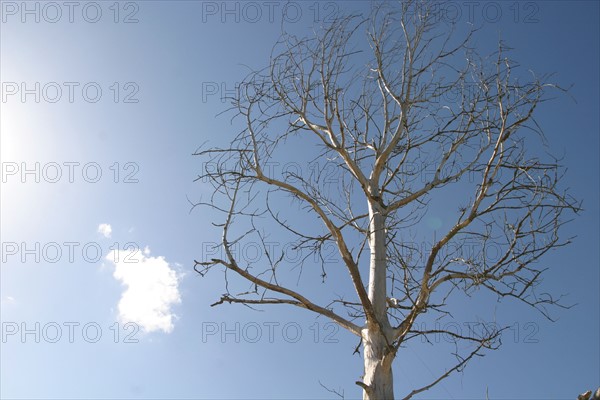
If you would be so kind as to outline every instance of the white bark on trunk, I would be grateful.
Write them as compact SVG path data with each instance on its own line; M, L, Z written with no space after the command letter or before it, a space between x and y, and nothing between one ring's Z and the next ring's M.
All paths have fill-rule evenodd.
M387 277L385 216L378 203L369 202L370 224L369 235L370 257L369 286L368 294L377 321L371 321L362 332L364 357L363 396L363 400L390 400L394 399L393 388L392 361L395 355L390 350L386 336L390 338L390 326L387 315L387 294L386 281Z
M372 303L375 314L380 323L387 322L387 311L386 296L387 292L386 285L386 246L385 217L382 212L380 204L374 203L369 204L370 225L369 229L370 261L369 286L368 296Z
M387 351L387 344L383 335L379 332L369 332L368 328L363 331L364 355L364 370L363 383L367 386L363 386L363 400L393 400L394 396L393 387L392 363L394 356Z

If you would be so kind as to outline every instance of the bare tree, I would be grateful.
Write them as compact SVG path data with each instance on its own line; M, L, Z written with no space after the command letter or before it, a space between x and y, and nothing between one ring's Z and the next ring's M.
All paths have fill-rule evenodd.
M198 149L195 154L204 157L204 170L197 180L210 181L215 189L210 200L197 202L222 212L222 257L196 261L195 270L203 275L219 266L224 270L227 292L214 304L239 303L246 305L290 304L327 317L360 338L364 363L364 377L355 383L363 389L363 399L394 399L392 362L409 341L442 333L456 341L456 361L431 382L404 395L405 400L432 387L488 349L497 349L502 327L463 334L451 330L425 329L416 322L424 316L447 315L452 309L453 294L486 289L501 298L513 298L535 308L550 318L546 306L561 305L556 297L536 291L544 267L540 260L547 252L570 242L558 235L567 215L579 211L579 204L558 187L563 171L557 159L546 155L544 136L533 115L537 107L548 98L549 77L523 73L509 57L510 50L502 42L490 56L480 57L470 44L474 29L460 36L442 23L426 3L405 2L376 8L369 17L341 16L306 39L284 33L273 50L268 68L248 74L232 104L236 116L243 119L244 128L224 147ZM441 198L456 220L427 247L412 244L417 226L434 201ZM317 256L288 260L281 249L274 250L269 241L278 229L293 239L294 250ZM259 243L266 258L262 264L239 258L234 247L246 241ZM292 154L318 163L319 168L278 170L271 167ZM319 272L323 279L322 289L295 284L302 273ZM333 245L340 263L330 265L325 249ZM327 274L338 275L343 267L347 279L328 283ZM337 184L332 184L327 171L334 171ZM491 248L501 253L492 259L487 255ZM459 351L458 343L467 344L466 351ZM341 296L344 287L353 289Z

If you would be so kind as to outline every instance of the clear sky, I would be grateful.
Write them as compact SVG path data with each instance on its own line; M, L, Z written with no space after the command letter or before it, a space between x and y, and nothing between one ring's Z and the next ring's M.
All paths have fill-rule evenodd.
M251 69L266 66L272 45L282 29L307 35L330 15L369 8L369 2L207 2L195 1L1 2L0 40L1 122L1 316L2 326L0 390L1 398L336 398L319 385L319 381L353 399L362 396L355 382L362 374L362 359L352 353L358 343L354 336L305 311L278 306L259 313L237 305L208 306L224 293L221 274L201 278L192 271L193 260L209 255L208 246L218 241L221 233L210 224L217 216L202 208L190 212L189 202L209 193L209 185L193 181L203 165L191 155L202 142L217 144L229 140L242 126L217 115L229 105L222 99ZM444 399L484 398L487 390L490 399L569 399L600 384L599 295L599 3L595 1L452 2L444 4L447 18L465 28L469 22L482 27L477 45L483 53L492 52L499 37L515 48L513 55L523 67L540 73L555 72L555 81L571 87L570 94L544 104L538 115L553 153L561 155L568 170L565 181L576 197L583 200L584 212L565 228L565 235L578 235L572 245L550 254L544 287L552 293L568 293L567 302L578 304L570 310L554 310L555 324L521 305L499 303L497 311L476 309L513 327L503 337L503 347L474 362L419 398ZM442 337L436 347L422 344L406 349L394 364L397 396L443 372L449 347ZM253 248L238 249L248 258L255 257ZM455 321L464 328L469 320Z

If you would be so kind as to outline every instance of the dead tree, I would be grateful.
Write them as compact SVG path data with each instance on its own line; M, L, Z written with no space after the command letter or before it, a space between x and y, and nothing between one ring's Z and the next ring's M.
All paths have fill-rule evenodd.
M549 77L522 71L509 57L511 51L502 42L489 56L481 56L470 46L473 29L462 36L441 23L426 3L407 2L376 8L369 17L343 16L321 28L313 37L301 38L285 33L274 47L268 67L248 74L232 102L235 115L244 125L225 147L202 147L194 153L203 158L205 167L198 180L212 183L214 195L193 205L205 205L222 212L222 257L196 261L195 270L203 275L219 267L224 271L227 291L215 304L236 303L252 306L282 304L297 306L327 317L361 339L365 375L355 383L363 389L363 399L394 399L392 363L409 341L441 333L467 345L466 352L456 352L456 363L440 371L439 378L404 395L405 400L430 388L488 349L497 349L502 328L459 334L451 330L422 329L416 322L425 316L445 315L451 311L454 292L490 291L501 298L517 299L549 316L547 306L560 305L559 298L536 291L545 268L542 257L551 250L566 245L571 239L559 237L559 229L580 207L559 185L564 168L544 151L545 137L534 117L536 109L547 99L549 90L561 90L549 82ZM435 240L426 249L413 243L420 219L428 213L432 201L442 198L453 223L445 230L438 229ZM258 263L240 258L234 247L249 241L261 246L265 258ZM275 250L269 243L278 232L291 238L292 248L304 255L290 262L281 248ZM290 157L300 157L318 168L280 170L272 168ZM301 273L311 275L317 270L325 283L318 287L296 284ZM334 245L339 264L328 263L324 251ZM345 278L330 282L326 276L344 271ZM493 248L501 253L492 260L485 251ZM464 251L466 243L477 251Z

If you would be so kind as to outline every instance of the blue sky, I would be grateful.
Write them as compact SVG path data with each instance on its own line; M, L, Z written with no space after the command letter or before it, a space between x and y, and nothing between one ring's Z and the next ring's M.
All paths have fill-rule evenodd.
M210 193L209 185L192 182L203 165L190 154L205 140L214 145L225 142L242 127L219 113L229 106L221 97L243 79L249 68L264 67L281 28L304 35L331 13L368 9L369 2L203 2L199 1L75 2L72 9L62 3L2 1L0 34L1 128L1 317L2 325L0 394L1 398L335 398L318 384L345 391L346 399L362 396L355 382L362 373L362 360L352 353L357 344L356 338L308 312L277 306L258 313L239 305L209 307L225 291L219 273L200 279L191 267L221 235L210 223L220 217L206 209L191 210L188 201ZM482 53L493 51L499 37L515 48L513 54L523 67L540 73L555 72L555 81L571 87L570 94L544 104L538 115L553 153L563 155L568 172L565 181L586 210L565 228L565 235L578 235L572 245L550 254L544 286L549 292L569 294L567 301L578 305L570 310L554 310L555 324L520 304L500 304L493 311L467 301L466 308L511 325L501 349L471 363L463 373L456 374L419 398L443 399L484 398L487 388L490 398L571 398L600 384L599 259L599 4L592 1L536 1L528 2L446 2L447 17L463 27L470 22L482 27L477 44ZM395 383L398 396L429 380L446 366L448 345L442 338L436 347L418 343L404 351L395 363ZM444 214L428 216L432 228L444 223ZM128 256L140 261L135 264L122 263ZM243 248L245 257L253 257L252 248Z

